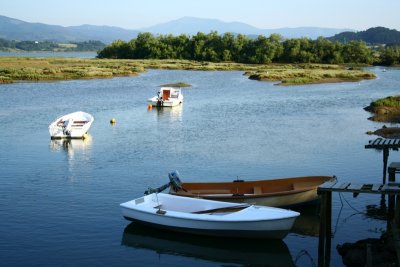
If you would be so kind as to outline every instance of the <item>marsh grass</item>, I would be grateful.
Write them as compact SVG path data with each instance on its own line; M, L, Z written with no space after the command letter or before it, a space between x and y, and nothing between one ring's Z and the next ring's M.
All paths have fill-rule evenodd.
M400 96L390 96L385 98L384 98L376 100L376 101L371 102L370 106L375 107L400 107Z
M179 82L175 83L171 83L165 84L160 85L160 87L190 87L193 85L183 82Z
M126 60L104 59L54 58L5 57L4 57L0 57L0 83L11 83L15 81L67 80L74 79L109 78L119 76L134 76L149 69L188 70L211 71L244 71L244 74L251 79L265 81L281 81L281 85L291 85L313 83L353 81L376 78L373 73L359 69L355 70L349 70L339 65L309 64L274 64L264 65L244 64L228 62L220 63L204 62L184 60Z
M293 66L290 68L270 69L266 71L261 71L246 73L250 79L269 81L281 81L281 85L294 85L318 83L347 82L351 82L375 78L375 74L362 70L348 70L335 65L309 65L301 68Z

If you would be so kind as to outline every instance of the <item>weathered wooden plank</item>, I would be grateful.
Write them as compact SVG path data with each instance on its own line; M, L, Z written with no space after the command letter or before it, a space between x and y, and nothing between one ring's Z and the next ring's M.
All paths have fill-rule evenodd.
M389 172L391 168L392 170L398 172L396 171L400 171L400 162L391 162L388 168L389 168Z
M379 138L375 139L372 143L372 145L378 145L382 139L383 138Z
M337 182L337 180L335 181L329 181L324 183L318 187L319 192L320 191L322 190L324 191L328 191L325 189L329 189L333 187Z
M336 188L344 190L345 189L351 184L347 182L348 183L341 183L340 185L336 186Z
M372 191L373 184L364 184L361 189L363 192L370 191Z
M388 139L378 138L374 140L369 140L368 144L365 145L365 148L382 149L386 149L384 148L391 149L400 148L400 139Z
M351 183L347 188L347 190L361 190L361 189L364 185L365 184L355 183Z
M383 184L374 184L372 188L372 191L379 191L383 186Z
M400 193L400 186L395 184L385 184L381 189L382 192L389 192Z

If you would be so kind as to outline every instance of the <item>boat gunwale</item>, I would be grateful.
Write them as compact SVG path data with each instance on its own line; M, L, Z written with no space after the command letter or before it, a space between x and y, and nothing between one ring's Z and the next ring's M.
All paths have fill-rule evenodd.
M291 210L286 210L293 213L293 215L272 219L269 218L265 219L256 219L246 220L242 219L238 220L211 220L205 217L214 218L227 218L221 216L209 214L199 214L188 212L183 212L167 210L160 209L167 212L165 213L169 215L161 214L157 214L157 210L153 213L149 211L140 209L135 209L124 206L120 206L133 211L137 211L143 213L151 215L167 217L176 219L175 218L187 221L195 221L208 222L213 221L211 222L226 223L241 223L245 222L252 223L276 221L283 220L292 219L296 219L301 214ZM190 214L196 216L196 218L192 217L185 217L177 216L177 214ZM175 216L171 216L170 213L177 213ZM131 217L123 215L125 217Z
M312 191L317 189L323 183L330 180L335 179L335 176L300 176L302 177L281 178L277 179L261 180L252 180L236 182L237 181L223 182L186 182L182 183L182 188L185 188L186 191L181 190L177 192L170 190L170 194L179 196L194 197L203 197L213 199L241 199L258 198L290 195ZM214 185L222 186L226 185L226 186L230 187L234 185L239 185L238 187L244 184L253 184L252 186L254 187L262 185L268 185L274 183L281 182L285 185L292 185L296 183L307 182L310 178L315 180L318 184L307 186L301 188L297 188L292 187L292 189L281 191L283 190L270 191L272 192L257 193L235 194L231 192L221 193L192 193L189 191L204 190L208 190L203 188L197 188L195 186L204 185L211 185L206 188L214 188ZM187 188L188 185L195 187L196 188ZM229 188L225 190L229 190Z
M128 201L120 204L120 207L133 211L137 211L143 213L151 215L162 216L173 218L177 218L182 220L211 221L215 222L228 223L252 222L272 221L276 221L286 219L294 218L298 217L300 213L291 210L275 207L271 207L256 205L250 205L241 210L231 213L234 214L243 213L251 208L257 208L262 209L264 213L274 210L280 213L278 218L272 218L255 219L251 218L247 219L228 218L228 221L226 216L229 216L229 214L223 216L214 214L210 214L206 213L202 214L197 213L163 209L161 203L161 207L155 207L151 205L150 201L146 200L143 202L137 204L135 200ZM237 205L233 203L224 203L229 206L225 208L233 207ZM158 210L166 211L168 215L162 214L157 213ZM174 198L181 196L176 196L169 194L164 194ZM216 200L200 199L199 200L209 201L213 202ZM151 195L148 195L143 197L148 199ZM182 216L179 215L186 215Z
M244 195L239 194L237 195L229 193L227 194L204 194L186 193L186 192L181 194L176 192L170 192L170 194L178 196L185 196L190 197L203 196L209 198L215 199L219 198L223 199L228 198L233 199L254 198L259 198L273 196L279 196L290 195L298 193L308 192L313 190L317 190L318 186L306 188L298 189L294 189L286 191L281 191L265 193L257 194L242 194Z

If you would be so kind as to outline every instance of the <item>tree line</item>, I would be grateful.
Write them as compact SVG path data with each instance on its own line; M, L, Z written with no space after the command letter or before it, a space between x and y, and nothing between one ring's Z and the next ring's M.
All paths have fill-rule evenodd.
M254 64L283 63L315 63L338 64L348 63L361 64L400 64L400 51L399 47L381 48L377 51L370 49L365 42L355 40L345 43L341 43L337 41L331 41L323 37L313 40L307 38L285 39L276 33L266 37L261 35L256 38L251 38L245 35L228 33L221 35L214 31L208 34L201 33L191 36L183 34L178 36L168 35L159 35L155 36L150 33L141 33L135 38L129 41L116 40L98 53L98 58L133 59L181 59L216 62L232 62ZM379 56L384 55L385 61Z
M73 42L66 44L60 44L55 42L45 41L20 41L1 39L0 37L0 50L11 50L34 51L98 51L103 49L106 45L102 42L93 40L81 42Z

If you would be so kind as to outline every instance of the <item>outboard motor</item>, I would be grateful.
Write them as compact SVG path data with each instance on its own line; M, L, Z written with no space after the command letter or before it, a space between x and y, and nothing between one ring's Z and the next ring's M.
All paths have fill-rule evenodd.
M73 122L74 122L72 118L67 120L64 123L63 128L63 132L64 134L69 136L70 135L71 135L72 126Z
M183 190L182 185L182 183L179 177L179 175L178 171L175 170L175 171L169 173L168 175L170 180L170 184L173 190L176 192L180 190Z

